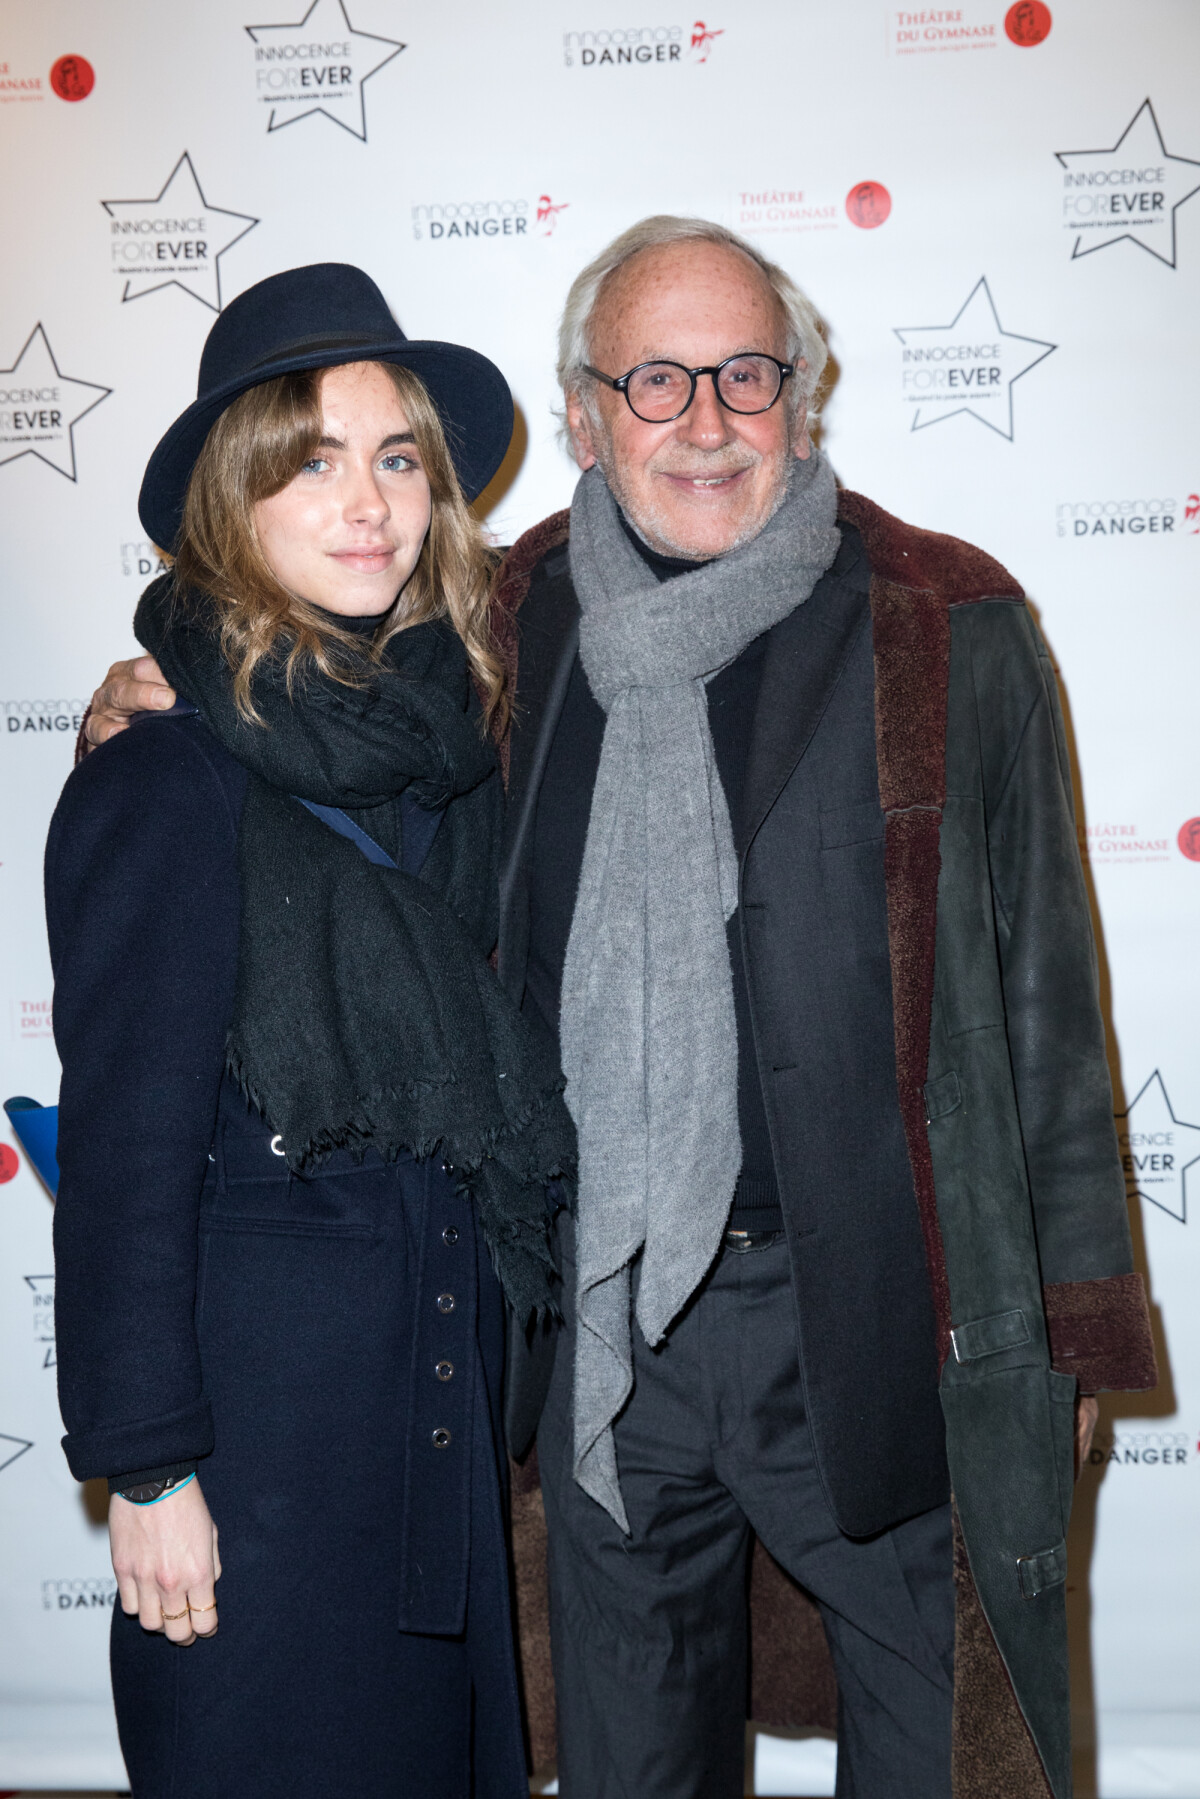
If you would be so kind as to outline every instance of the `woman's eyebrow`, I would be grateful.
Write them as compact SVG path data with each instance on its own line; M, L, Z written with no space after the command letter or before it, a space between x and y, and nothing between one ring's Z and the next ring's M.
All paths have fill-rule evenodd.
M390 434L381 441L375 452L398 445L415 445L415 436L410 432ZM318 448L328 448L336 450L344 450L348 447L344 441L331 435L322 435L318 441Z

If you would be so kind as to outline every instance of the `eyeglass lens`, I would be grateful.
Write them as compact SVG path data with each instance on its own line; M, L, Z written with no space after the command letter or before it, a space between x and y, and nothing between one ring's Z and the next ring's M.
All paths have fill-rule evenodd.
M627 397L634 412L646 422L666 421L685 411L691 397L692 377L681 365L668 362L646 364L634 372L628 382ZM752 414L768 409L778 396L782 381L780 370L773 360L763 355L750 354L729 360L721 368L716 382L721 401L731 411Z

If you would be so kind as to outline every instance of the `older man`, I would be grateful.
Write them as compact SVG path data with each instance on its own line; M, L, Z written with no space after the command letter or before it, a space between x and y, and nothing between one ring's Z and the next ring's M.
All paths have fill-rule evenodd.
M1155 1363L1129 1236L1054 676L1018 584L979 550L905 525L835 485L806 428L826 355L810 307L786 275L723 228L659 217L627 231L582 273L567 300L559 359L570 439L583 473L571 508L529 531L507 556L497 591L497 629L517 663L499 971L509 990L558 1026L581 1149L577 1204L557 1222L566 1319L562 1331L515 1342L506 1412L517 1454L536 1431L548 1525L561 1791L571 1799L733 1799L742 1789L747 1560L753 1532L819 1604L839 1684L839 1795L871 1799L1066 1799L1071 1789L1063 1586L1075 1440L1088 1441L1100 1388L1151 1386ZM103 696L111 710L147 699L123 679Z

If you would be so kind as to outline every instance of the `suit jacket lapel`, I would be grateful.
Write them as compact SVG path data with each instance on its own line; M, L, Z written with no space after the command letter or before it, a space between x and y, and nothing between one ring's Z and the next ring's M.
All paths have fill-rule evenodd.
M579 605L570 582L565 547L558 565L533 587L518 614L520 642L515 695L516 717L510 739L507 817L500 866L500 906L499 973L505 987L523 986L524 950L519 952L520 974L513 964L512 950L526 939L516 915L524 900L523 871L531 840L539 792L554 735L562 710L579 640Z
M832 568L820 579L809 599L774 627L769 635L752 732L741 815L733 824L739 856L747 849L807 747L840 680L857 631L867 622L869 570L858 533L844 529L843 542Z

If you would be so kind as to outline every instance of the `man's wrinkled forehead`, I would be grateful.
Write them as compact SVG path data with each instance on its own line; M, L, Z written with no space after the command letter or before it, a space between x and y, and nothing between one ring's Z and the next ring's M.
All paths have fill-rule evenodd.
M638 361L660 356L677 357L692 345L702 354L726 355L749 349L766 349L782 355L786 347L786 320L781 306L766 277L750 258L735 249L706 242L682 242L640 251L609 276L600 290L592 320L592 352Z

